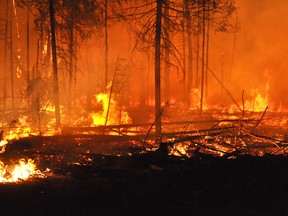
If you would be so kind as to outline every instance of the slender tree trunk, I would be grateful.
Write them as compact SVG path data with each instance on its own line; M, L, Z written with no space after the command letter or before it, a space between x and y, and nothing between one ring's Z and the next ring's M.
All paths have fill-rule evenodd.
M183 29L182 34L182 41L183 57L183 88L185 104L188 105L189 103L188 93L187 86L186 82L190 82L186 80L186 33L186 29L185 25L186 25L185 21L186 17L184 13L183 20L184 20L182 26ZM185 5L183 8L183 11L185 11ZM187 0L184 0L184 4L185 2Z
M40 76L39 71L39 55L40 45L40 41L38 37L37 43L37 47L36 60L36 61L35 76L38 77Z
M195 82L195 87L198 88L199 88L199 70L200 54L200 31L201 33L200 24L201 26L200 18L200 14L201 12L200 11L201 9L198 3L197 19L198 24L198 28L196 44L196 65Z
M56 125L56 129L57 129L61 126L60 113L59 90L58 75L57 62L56 43L55 23L54 11L53 0L49 0L49 4L50 20L51 30L52 48L53 67L54 86L54 93L55 111Z
M44 59L45 70L46 74L48 74L50 70L51 66L51 60L50 60L52 55L51 52L51 36L49 32L47 35L47 53L48 54L44 55L43 61Z
M40 61L39 68L39 76L43 75L41 73L43 69L43 62L44 64L43 57L44 41L45 41L44 38L44 32L43 19L41 19L40 28L39 43L39 63Z
M26 55L26 83L27 89L29 88L30 80L30 12L29 3L28 1L26 16L26 24L27 22L26 29L26 48L27 52ZM27 95L27 99L26 97L27 103L27 108L30 109L31 109L31 99L30 95Z
M202 115L203 110L204 94L204 89L205 71L205 47L206 39L205 34L206 36L205 14L206 16L205 9L205 0L202 4L203 8L202 9L203 18L202 23L203 32L202 41L202 63L201 80L201 88L200 105L200 114Z
M162 114L161 107L161 67L160 69L161 62L161 58L160 60L161 54L161 44L162 24L162 8L163 0L157 0L157 4L156 23L156 28L155 49L155 116L156 136L156 140L155 140L157 143L162 141L162 133L161 114Z
M109 72L108 63L108 56L109 58L108 53L108 0L105 0L105 88L107 87L108 83L108 70Z
M26 31L27 35L26 41L27 55L27 70L26 68L27 72L26 79L27 87L28 87L30 80L30 11L29 4L28 2L27 11L27 18L26 16L27 27Z
M231 62L230 69L228 76L228 77L227 81L230 82L231 82L233 70L234 65L235 53L236 45L237 35L238 19L238 12L236 15L235 30L233 41L232 52Z
M205 99L207 99L208 95L208 76L209 60L209 48L210 32L209 34L210 26L210 5L208 1L207 6L207 18L204 20L207 20L207 30L206 35L207 33L206 40L206 61L205 66L206 64L205 69L205 87L206 85L205 92Z
M192 34L191 27L192 29L191 22L191 16L187 13L189 13L189 7L188 2L189 1L185 0L185 6L186 18L185 18L187 26L186 33L187 33L188 49L188 62L187 81L187 94L186 92L188 105L189 107L191 102L190 99L190 93L192 89L193 75L193 65L192 63L193 59L193 55L192 38Z
M73 12L72 10L70 15L71 17L70 23L70 28L69 51L69 73L68 96L68 111L70 111L71 107L72 92L73 78L73 68L74 70L73 64L74 52L73 48L74 42L74 34L73 36L74 30L74 23Z
M169 62L170 57L169 48L168 49L169 44L167 44L165 50L165 64L164 69L166 86L165 91L165 102L170 102L170 96L171 98L170 91L170 71ZM164 9L164 13L168 18L169 14L169 10L168 7L165 7ZM164 25L167 30L168 33L169 31L169 24L168 22L164 20ZM170 40L170 37L167 33L167 39ZM166 3L169 4L169 0L166 0Z
M7 107L6 108L7 96L7 68L8 44L8 25L9 19L8 21L9 7L9 0L6 0L6 8L5 17L6 15L5 24L4 42L4 63L3 80L3 110L6 111Z
M147 70L146 85L146 106L150 106L150 81L151 65L151 51L149 46L148 50L147 65Z
M13 63L13 6L11 7L10 22L10 73L11 89L11 106L13 112L14 110L14 79L13 68L14 70Z

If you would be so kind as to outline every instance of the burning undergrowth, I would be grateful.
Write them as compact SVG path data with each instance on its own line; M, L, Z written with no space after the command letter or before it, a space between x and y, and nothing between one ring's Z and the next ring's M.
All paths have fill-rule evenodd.
M162 132L162 143L155 143L155 131L152 123L134 123L130 115L133 111L120 106L118 102L107 94L101 94L95 96L98 106L91 112L87 112L77 117L62 110L63 123L60 129L55 130L54 110L52 106L47 106L39 111L36 121L32 116L20 114L18 118L7 123L2 123L0 165L0 183L17 182L33 178L42 178L53 175L70 175L69 167L89 167L95 169L106 167L110 169L131 169L136 167L124 160L128 158L137 158L141 160L151 160L167 158L175 158L179 160L194 158L203 158L208 156L232 159L245 155L255 156L274 155L286 155L288 150L287 131L287 120L286 113L281 112L270 113L267 108L262 112L257 112L260 105L263 111L263 104L266 100L257 96L257 103L250 110L226 112L220 109L208 109L200 116L198 112L179 112L179 106L170 105L163 113ZM177 121L175 117L179 113L190 120ZM153 167L150 163L145 169ZM156 169L163 170L158 165ZM246 102L244 106L248 107Z

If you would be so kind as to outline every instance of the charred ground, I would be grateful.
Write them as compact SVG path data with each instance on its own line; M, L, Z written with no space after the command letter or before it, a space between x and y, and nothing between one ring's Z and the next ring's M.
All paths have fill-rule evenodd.
M173 157L163 158L145 155L134 157L115 157L95 156L96 161L106 165L70 165L58 167L54 176L43 179L34 179L30 181L16 184L1 185L1 214L6 215L118 215L122 214L133 215L187 215L284 215L288 212L287 203L288 199L287 194L288 189L287 182L288 178L285 171L288 163L288 158L280 156L272 156L258 157L244 156L231 160L211 157L190 159L182 159Z
M46 154L31 153L25 152L36 159L41 158L40 168L44 169L47 166L52 166L53 174L44 178L35 178L25 182L0 185L1 215L139 215L263 215L287 215L288 188L287 184L288 178L286 171L288 163L288 157L281 155L267 155L259 157L244 155L231 159L204 155L191 158L187 158L172 156L159 156L154 153L138 154L131 156L117 156L97 154L75 155L61 152Z

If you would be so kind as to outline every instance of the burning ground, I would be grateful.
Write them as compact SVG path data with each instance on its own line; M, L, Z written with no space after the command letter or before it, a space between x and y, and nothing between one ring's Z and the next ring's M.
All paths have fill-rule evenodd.
M159 145L154 142L155 134L149 123L132 123L131 119L125 124L113 124L114 121L119 122L119 114L106 125L95 123L92 115L105 118L105 102L98 113L87 115L87 119L82 118L71 125L71 117L68 121L67 125L63 124L61 130L54 130L48 125L41 127L41 134L38 127L30 123L29 117L23 116L8 126L3 124L1 160L1 210L3 214L49 215L53 214L76 215L80 214L95 215L130 214L136 215L161 214L232 215L284 215L287 211L287 193L285 168L287 163L287 120L286 113L269 112L267 108L262 112L245 111L232 113L211 109L200 118L197 112L178 113L182 116L189 116L192 121L168 121L163 123L162 143ZM175 107L169 106L163 115L165 119L176 117ZM49 109L42 113L51 122L56 122L49 115ZM138 110L126 110L129 116L137 116Z

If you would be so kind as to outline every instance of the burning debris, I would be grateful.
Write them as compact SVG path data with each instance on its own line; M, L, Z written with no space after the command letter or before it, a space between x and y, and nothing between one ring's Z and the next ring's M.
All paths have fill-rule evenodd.
M46 176L38 170L36 170L36 165L32 159L24 160L26 159L20 159L19 161L10 165L6 165L2 162L0 160L0 183L7 183L23 181L27 180L34 177L40 178L44 178Z

